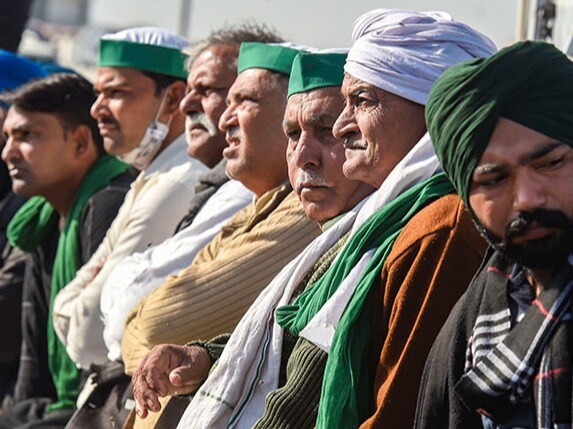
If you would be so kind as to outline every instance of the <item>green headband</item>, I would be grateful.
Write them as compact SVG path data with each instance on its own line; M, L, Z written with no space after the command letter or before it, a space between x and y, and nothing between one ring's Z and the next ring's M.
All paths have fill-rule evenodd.
M300 51L295 49L283 46L254 42L246 42L241 44L238 60L238 72L239 74L248 69L255 68L260 68L269 70L280 73L289 77L291 71L293 60Z
M288 97L294 94L305 92L315 89L327 87L341 87L344 75L344 65L347 57L347 53L301 53L296 56L293 64L289 82Z
M161 46L109 39L101 39L97 67L127 67L185 79L188 73L185 64L188 56L179 50Z
M520 42L500 51L488 59L477 59L454 66L442 74L431 90L426 108L426 123L439 161L465 203L469 206L469 191L473 172L489 143L500 116L511 120L553 138L573 146L573 64L563 53L547 43L535 42Z

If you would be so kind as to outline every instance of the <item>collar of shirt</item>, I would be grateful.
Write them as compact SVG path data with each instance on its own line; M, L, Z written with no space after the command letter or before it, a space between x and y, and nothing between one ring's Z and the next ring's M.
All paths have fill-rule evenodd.
M140 176L146 179L153 174L170 170L174 167L190 162L191 158L187 153L187 146L184 134L182 134L169 144L164 150L159 153L146 170L142 172ZM197 159L196 162L200 162Z

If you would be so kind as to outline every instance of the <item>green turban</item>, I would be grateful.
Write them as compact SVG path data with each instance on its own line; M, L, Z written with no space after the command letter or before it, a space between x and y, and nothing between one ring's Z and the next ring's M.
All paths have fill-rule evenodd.
M255 42L243 42L241 45L238 58L238 72L239 74L248 69L257 68L266 69L286 76L290 75L292 64L297 54L303 50L294 48L295 45L291 44L270 44Z
M298 93L307 92L316 89L328 87L341 87L344 76L344 65L347 57L347 53L300 53L295 58L292 66L287 97Z
M511 120L553 138L573 146L573 63L560 51L553 46L543 42L519 42L498 52L490 58L474 60L457 65L443 73L432 88L426 108L426 123L439 160L457 191L469 208L468 200L472 174L488 144L500 116Z

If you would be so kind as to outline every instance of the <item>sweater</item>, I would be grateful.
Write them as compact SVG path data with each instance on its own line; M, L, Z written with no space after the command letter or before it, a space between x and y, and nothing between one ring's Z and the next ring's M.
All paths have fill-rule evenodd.
M282 268L320 233L318 225L307 217L298 198L288 185L283 185L266 193L251 205L238 212L212 241L202 249L188 268L171 277L162 285L141 301L127 319L122 342L122 355L128 375L133 373L140 361L154 345L164 343L184 344L190 340L200 338L207 339L232 330L260 292Z
M294 336L286 329L283 339L279 380L279 388L270 393L266 399L264 414L255 425L253 429L285 429L290 427L299 429L308 428L313 429L316 421L321 390L322 380L328 354L305 339ZM347 241L348 234L346 234L322 256L292 296L291 301L308 286L312 285L324 274Z
M418 386L425 358L440 327L457 298L462 294L478 266L486 245L474 227L470 217L457 196L448 195L430 204L413 217L398 237L384 265L372 297L376 301L372 327L372 354L364 358L369 360L375 374L373 398L376 405L370 418L362 424L361 428L412 428ZM292 353L288 359L286 384L267 397L265 414L257 424L256 428L311 428L315 426L326 354L304 339L298 339Z
M413 426L417 395L425 360L435 338L453 306L466 289L478 267L487 245L476 229L468 212L458 196L452 194L442 197L419 212L406 226L395 243L380 275L380 284L372 298L378 303L372 322L372 363L375 367L374 391L375 411L361 426L362 429L377 428L409 428Z

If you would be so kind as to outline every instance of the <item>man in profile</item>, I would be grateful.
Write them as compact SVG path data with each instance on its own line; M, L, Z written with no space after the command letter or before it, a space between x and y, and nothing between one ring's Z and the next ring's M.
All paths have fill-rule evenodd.
M12 244L30 253L26 265L23 296L23 342L21 360L15 395L16 405L0 414L0 427L13 429L33 425L63 428L73 412L81 382L81 374L55 334L52 322L52 304L55 296L73 277L75 273L91 256L104 237L120 206L133 178L126 164L105 153L96 123L88 112L95 99L91 85L87 80L72 74L57 74L25 85L1 98L10 106L3 128L7 139L2 155L12 178L14 193L31 198L16 214L9 225L8 236Z

